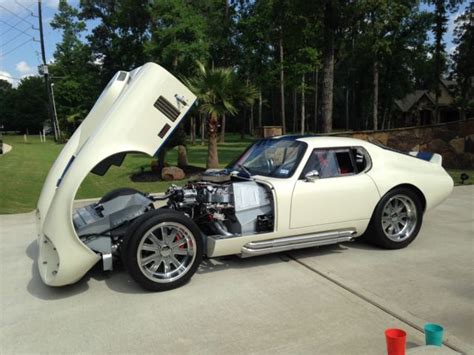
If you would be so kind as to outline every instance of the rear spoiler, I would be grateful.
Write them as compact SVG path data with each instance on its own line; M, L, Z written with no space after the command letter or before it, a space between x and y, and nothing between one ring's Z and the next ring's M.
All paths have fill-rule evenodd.
M442 157L440 154L429 152L423 152L413 151L408 153L410 155L415 157L441 166L442 164Z

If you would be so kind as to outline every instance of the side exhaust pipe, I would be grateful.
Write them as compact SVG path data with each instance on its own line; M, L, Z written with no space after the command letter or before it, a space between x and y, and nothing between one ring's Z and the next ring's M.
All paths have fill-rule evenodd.
M287 237L261 241L251 242L243 246L241 250L241 257L243 258L279 252L318 246L334 244L351 241L355 238L356 231L352 228L347 230L334 231L291 237Z

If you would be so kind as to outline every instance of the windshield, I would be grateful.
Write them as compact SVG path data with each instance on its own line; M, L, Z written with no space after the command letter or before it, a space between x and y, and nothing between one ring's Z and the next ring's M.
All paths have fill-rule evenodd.
M256 142L252 145L233 163L228 166L228 169L237 170L243 170L246 174L267 176L271 177L284 178L292 177L306 149L306 144L295 140L281 139L265 139Z

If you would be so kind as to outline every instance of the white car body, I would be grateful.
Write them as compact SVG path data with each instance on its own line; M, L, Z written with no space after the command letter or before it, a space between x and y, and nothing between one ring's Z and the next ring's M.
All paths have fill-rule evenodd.
M207 234L204 254L210 257L236 254L244 257L283 250L348 241L364 233L381 198L394 188L401 186L409 187L419 196L425 211L441 203L451 193L453 181L441 166L441 159L437 154L429 161L391 151L365 141L347 138L331 137L303 137L281 138L277 137L272 139L292 139L306 144L306 149L292 177L278 178L252 174L251 180L266 186L273 196L274 227L269 232L243 234L228 239ZM50 171L43 188L37 207L39 255L38 266L42 280L48 285L61 286L76 282L95 264L107 255L94 251L80 239L74 225L72 215L74 198L80 185L88 173L104 160L119 153L138 152L153 156L193 104L196 98L186 87L164 69L154 63L148 63L134 71L117 73L108 85L87 117L65 146ZM301 176L306 162L314 149L344 148L356 147L365 151L369 156L365 170L350 175L308 180ZM171 105L174 122L157 108L157 99L162 98Z
M419 189L425 200L425 211L438 205L452 192L453 182L441 165L385 149L366 141L356 139L339 137L303 137L294 139L307 143L308 147L295 174L287 179L252 176L256 181L268 184L272 189L276 203L276 230L268 234L252 235L234 239L218 240L208 245L208 254L214 256L240 254L243 247L250 242L329 231L350 229L355 231L354 237L361 236L366 230L374 210L381 197L396 186L407 185ZM368 171L355 175L337 177L308 182L300 177L303 167L313 149L326 148L342 148L345 147L363 147L370 156L372 166Z

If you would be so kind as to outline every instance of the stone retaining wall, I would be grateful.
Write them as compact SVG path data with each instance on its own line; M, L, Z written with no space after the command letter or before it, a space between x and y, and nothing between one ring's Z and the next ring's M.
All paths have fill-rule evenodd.
M348 132L333 134L366 140L370 140L374 139L387 146L403 151L426 151L438 153L443 156L443 165L445 168L464 169L474 169L474 119L419 127L411 127L380 131L370 131Z

